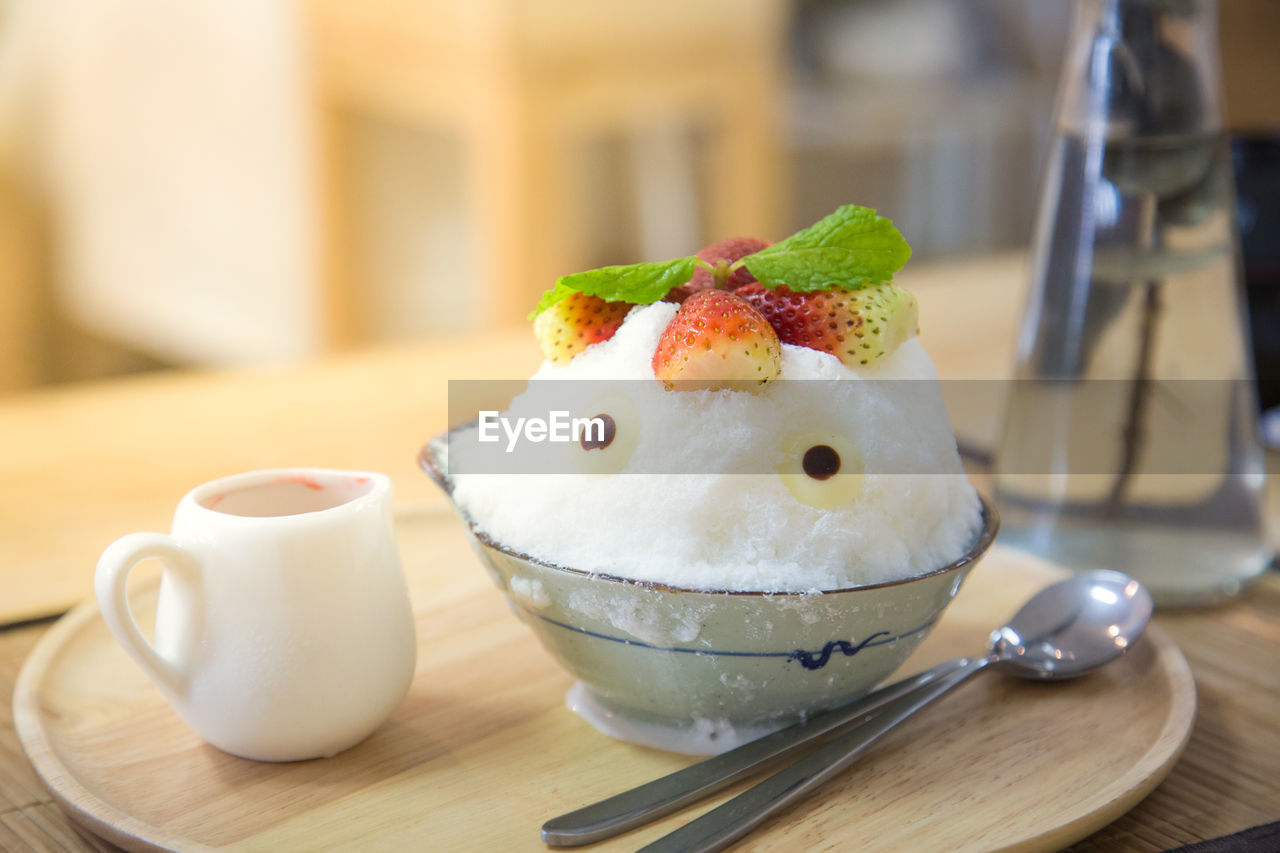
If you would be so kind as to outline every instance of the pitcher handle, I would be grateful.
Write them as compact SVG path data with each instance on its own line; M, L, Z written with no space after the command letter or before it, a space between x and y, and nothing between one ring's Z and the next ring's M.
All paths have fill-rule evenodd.
M192 592L192 602L200 587L200 565L196 556L170 536L158 533L134 533L122 537L107 548L99 559L95 573L95 594L98 605L109 630L125 650L154 682L179 696L186 691L188 673L184 661L171 661L162 656L141 632L133 616L126 596L127 580L132 570L144 559L157 558ZM187 614L190 627L193 614Z

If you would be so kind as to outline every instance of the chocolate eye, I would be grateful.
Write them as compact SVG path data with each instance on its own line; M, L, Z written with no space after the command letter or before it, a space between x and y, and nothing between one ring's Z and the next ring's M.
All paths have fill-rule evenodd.
M578 441L585 451L608 448L614 441L617 431L617 426L613 417L606 413L600 413L593 416L585 426Z
M639 413L635 400L619 390L611 390L603 394L595 394L574 410L585 414L574 418L573 443L568 445L571 468L581 473L595 475L614 475L627 468L641 431ZM597 412L591 416L584 413Z
M839 453L829 445L823 444L811 446L805 453L802 460L802 469L806 475L813 479L821 481L826 480L840 472L841 462Z
M782 442L782 458L778 471L783 483L798 502L816 508L832 509L858 499L863 492L865 479L865 467L862 457L846 428L839 430L804 428L784 436Z

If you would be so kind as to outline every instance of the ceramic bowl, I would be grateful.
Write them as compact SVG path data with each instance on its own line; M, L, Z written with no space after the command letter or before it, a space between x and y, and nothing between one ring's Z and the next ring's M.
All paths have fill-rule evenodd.
M517 616L529 626L542 644L579 683L570 693L569 704L604 732L635 741L691 752L715 752L785 725L805 714L847 702L870 690L900 665L928 633L995 537L999 517L989 502L982 499L982 528L969 549L951 564L906 580L851 587L819 594L690 590L593 573L590 566L564 567L523 554L483 534L457 506L481 560ZM418 459L425 472L449 495L453 489L443 466L444 436L423 447Z

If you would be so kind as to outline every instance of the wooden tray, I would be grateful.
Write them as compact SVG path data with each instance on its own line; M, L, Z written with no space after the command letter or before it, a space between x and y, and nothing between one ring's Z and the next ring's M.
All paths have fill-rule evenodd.
M112 640L91 601L70 612L43 637L23 667L15 692L15 725L23 747L50 792L73 819L109 841L129 849L428 849L539 850L542 820L684 766L695 759L614 741L598 733L562 705L570 681L511 614L468 548L460 523L446 514L424 514L397 522L418 624L419 665L410 694L388 722L364 743L332 759L283 765L255 763L220 753L188 730ZM1123 658L1095 675L1062 684L1029 683L990 675L976 679L886 738L856 766L809 801L762 827L741 846L753 850L1056 850L1101 827L1132 807L1167 774L1188 736L1195 711L1195 691L1186 660L1168 638L1154 629ZM983 647L986 636L1030 593L1062 571L997 547L975 571L934 632L902 669L904 674ZM723 796L591 850L634 849L706 810ZM133 598L136 614L152 613L155 587L144 583Z

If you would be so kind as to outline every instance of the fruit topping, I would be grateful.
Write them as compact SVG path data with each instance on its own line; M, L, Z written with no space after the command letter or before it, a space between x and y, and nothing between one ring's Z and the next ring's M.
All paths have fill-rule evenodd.
M565 276L543 294L530 316L544 353L551 362L563 365L588 346L612 337L632 306L664 300L682 305L653 359L654 370L660 378L710 380L755 379L764 382L778 374L778 340L830 353L852 368L874 366L917 331L917 305L911 296L891 283L892 276L910 258L911 250L891 221L868 208L846 204L816 223L775 244L755 238L732 238L708 246L694 256L666 261L604 267ZM748 314L732 300L705 301L697 310L705 315L691 320L683 309L693 297L706 293L737 294L759 311ZM689 339L697 338L703 351L694 354Z
M607 302L600 297L579 292L574 292L539 314L534 321L534 331L545 357L556 364L565 364L589 345L607 340L614 335L633 305L626 302Z
M700 290L715 288L732 291L736 288L756 281L755 276L743 266L731 268L733 263L772 245L767 241L751 237L740 237L723 240L705 247L694 256L711 267L699 266L695 268L688 283L671 290L663 299L670 302L681 302Z
M737 289L734 293L756 307L775 330L783 343L803 346L833 354L850 367L874 366L903 342L918 333L918 312L915 298L895 284L885 284L854 290L840 288L796 294L784 286L771 290L756 282Z
M778 335L760 313L743 299L725 291L711 289L697 292L685 300L659 340L652 364L655 376L672 388L675 381L693 381L696 387L717 387L725 381L748 380L763 383L777 377L780 371L781 351Z

